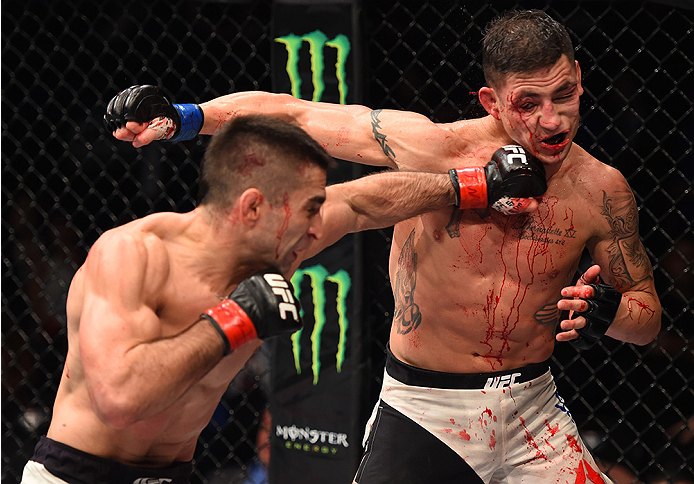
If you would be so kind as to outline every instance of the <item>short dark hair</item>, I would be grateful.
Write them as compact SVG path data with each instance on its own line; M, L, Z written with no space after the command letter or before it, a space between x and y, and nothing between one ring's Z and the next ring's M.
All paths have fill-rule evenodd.
M565 28L543 11L535 9L531 10L514 10L506 12L493 20L487 26L483 40L482 61L486 83L491 87L499 86L503 81L503 77L508 74L529 72L553 65L565 54L572 64L574 60L574 49L570 38Z
M326 172L336 164L335 160L312 138L302 129L283 120L263 115L247 115L234 118L216 132L205 152L200 178L199 196L200 204L209 204L224 208L231 206L239 195L248 188L255 187L262 191L271 200L276 199L286 192L301 186L302 178L302 167L308 163L317 166Z

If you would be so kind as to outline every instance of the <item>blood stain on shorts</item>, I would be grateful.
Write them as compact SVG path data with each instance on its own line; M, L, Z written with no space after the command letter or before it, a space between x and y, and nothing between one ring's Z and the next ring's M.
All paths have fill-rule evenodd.
M582 451L579 444L578 443L576 438L572 435L566 434L567 441L572 450L579 453L582 453Z
M525 440L527 445L530 450L535 450L535 459L540 459L549 460L545 454L539 447L530 431L527 428L525 421L522 417L519 417L521 423L524 429L525 433Z
M559 430L559 425L558 423L553 427L552 428L547 420L546 419L545 424L546 426L552 437L553 436L557 434Z

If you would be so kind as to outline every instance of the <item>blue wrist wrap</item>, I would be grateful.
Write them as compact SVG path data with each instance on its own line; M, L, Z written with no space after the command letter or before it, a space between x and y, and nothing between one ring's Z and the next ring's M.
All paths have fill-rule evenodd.
M180 116L180 128L178 134L168 141L181 141L193 139L198 135L204 123L204 115L202 110L197 104L173 104L173 106L178 112Z

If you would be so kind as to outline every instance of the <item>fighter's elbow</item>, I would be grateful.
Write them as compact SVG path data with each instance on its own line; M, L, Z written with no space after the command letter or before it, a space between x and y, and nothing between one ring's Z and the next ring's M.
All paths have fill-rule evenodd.
M98 418L107 426L116 429L123 429L135 423L138 419L138 410L135 404L135 400L127 396L125 392L112 388L100 387L102 388L93 389L89 392L92 409Z
M644 341L642 344L642 346L652 343L656 339L659 334L661 330L661 321L659 316L658 320L651 325L650 326L648 331L644 335Z
M661 330L661 319L660 310L657 313L653 315L639 331L635 331L633 334L634 341L631 343L641 346L645 346L653 342L659 334Z

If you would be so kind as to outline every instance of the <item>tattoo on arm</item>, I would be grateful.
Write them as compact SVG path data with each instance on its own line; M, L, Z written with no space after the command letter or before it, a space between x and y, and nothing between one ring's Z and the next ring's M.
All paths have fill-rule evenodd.
M633 286L637 282L647 279L652 278L652 271L648 257L638 235L638 212L635 206L631 192L618 192L613 196L609 196L603 190L603 203L601 209L601 213L605 218L610 226L610 235L612 242L607 249L610 256L609 269L616 282L617 289ZM627 265L627 259L633 267L631 274Z
M421 322L422 316L418 306L414 301L414 294L416 283L417 259L417 255L414 249L414 240L415 230L413 229L403 247L398 259L398 266L395 278L394 290L395 308L394 318L393 322L396 326L398 334L407 334L417 329Z
M387 136L379 131L381 129L380 122L378 117L383 110L375 110L371 112L372 127L372 131L375 138L381 147L382 150L387 157L393 160L397 159L393 151L387 143Z

